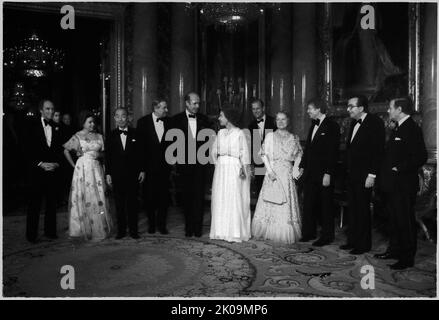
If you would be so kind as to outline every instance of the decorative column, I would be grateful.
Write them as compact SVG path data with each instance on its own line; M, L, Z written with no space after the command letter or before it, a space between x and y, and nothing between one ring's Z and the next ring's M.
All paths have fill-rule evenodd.
M301 140L305 140L310 123L306 111L306 102L310 99L316 97L318 92L317 62L316 17L316 4L308 3L293 3L292 26L292 80L293 84L292 91L292 131L299 136Z
M424 138L429 155L429 163L437 163L437 140L436 136L437 132L437 61L437 3L427 3L422 4L423 8L421 24L422 28L421 39L422 52L421 63L421 75L422 81L420 98L422 115L422 126Z
M184 3L178 3L172 5L172 23L171 50L172 54L171 61L171 82L170 93L171 91L170 103L168 107L171 116L185 109L184 96L188 91L196 91L195 84L194 70L195 54L195 46L196 44L195 33L194 12L186 7Z
M152 100L156 99L157 91L158 72L157 67L157 9L156 4L133 4L133 56L132 67L133 89L133 103L132 108L134 125L138 119L151 111Z
M291 4L281 4L278 8L273 9L272 18L271 45L271 69L270 92L271 97L270 112L273 114L280 110L288 110L292 108L292 75L291 73L292 67L291 48L292 50L291 21Z

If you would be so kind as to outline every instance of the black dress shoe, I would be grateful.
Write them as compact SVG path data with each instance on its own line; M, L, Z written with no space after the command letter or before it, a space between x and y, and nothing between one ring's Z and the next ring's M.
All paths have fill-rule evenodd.
M415 266L413 261L399 261L394 264L389 265L392 270L401 270Z
M202 237L202 233L200 232L196 232L195 231L194 236L198 238Z
M137 234L132 234L129 236L133 239L140 239L140 236Z
M156 231L154 227L149 227L148 230L149 235L150 234L154 234Z
M397 257L393 254L389 252L385 252L381 254L376 254L375 253L374 258L379 259L397 259Z
M119 240L125 237L125 234L117 234L115 238L117 240Z
M358 255L363 254L367 252L368 252L368 250L364 250L352 249L349 253L353 255Z
M319 239L311 244L314 246L320 247L323 246L328 245L332 243L332 240L323 239Z
M45 233L45 237L49 239L54 240L58 239L58 236L56 235L46 235Z
M349 244L343 244L345 245L341 245L339 248L342 250L351 250L355 248Z
M193 233L191 232L185 232L185 237L192 237L193 235Z
M36 239L27 239L28 242L32 244L36 244L40 242L39 240L35 238Z
M160 232L160 234L164 235L169 234L169 233L167 229L162 229L158 231Z

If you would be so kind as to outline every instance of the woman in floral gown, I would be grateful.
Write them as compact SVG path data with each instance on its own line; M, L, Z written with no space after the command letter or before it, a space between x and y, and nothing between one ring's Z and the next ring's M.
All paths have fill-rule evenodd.
M74 168L72 183L69 201L69 236L74 237L83 237L88 240L101 240L106 238L112 230L112 220L108 208L108 203L105 194L105 190L103 169L99 161L100 156L104 150L104 144L102 135L94 132L95 125L93 115L88 112L81 112L80 119L83 129L72 136L69 141L64 144L65 149L64 153L68 161ZM75 150L79 157L75 164L70 155L70 150Z
M298 241L301 237L301 221L298 198L294 179L298 179L300 175L299 165L301 160L302 154L299 138L291 133L287 130L290 120L287 112L277 112L276 119L277 130L267 134L261 149L261 157L267 170L256 207L254 217L252 223L252 233L255 238L270 240L280 243L290 244Z

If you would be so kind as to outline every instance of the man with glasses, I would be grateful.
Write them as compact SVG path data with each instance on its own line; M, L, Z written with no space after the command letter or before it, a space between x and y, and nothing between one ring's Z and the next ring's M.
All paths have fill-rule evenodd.
M361 254L370 251L371 247L371 230L372 228L370 206L372 190L375 184L376 176L379 169L384 149L385 135L384 123L380 118L372 114L368 113L368 101L365 96L359 95L349 99L347 110L352 120L346 147L348 181L347 179L348 207L349 212L348 219L348 226L347 243L339 248L346 250L351 250L350 254Z

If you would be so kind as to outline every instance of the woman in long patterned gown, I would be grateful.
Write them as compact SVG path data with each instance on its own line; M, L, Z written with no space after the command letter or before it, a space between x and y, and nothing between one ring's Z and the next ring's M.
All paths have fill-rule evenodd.
M99 161L101 154L104 150L104 144L102 135L94 132L95 125L93 115L87 112L83 112L80 117L83 129L72 136L69 141L64 144L65 151L64 152L68 162L74 167L71 189L69 200L69 237L83 237L87 240L102 240L108 237L112 229L112 220L108 208L108 203L105 194L105 189L103 169ZM75 150L79 156L75 164L70 155L70 150Z
M252 223L252 233L254 238L270 240L279 243L291 244L300 240L301 236L301 219L299 207L298 197L294 180L300 177L299 165L301 160L302 154L299 138L291 133L287 130L290 119L287 113L282 111L277 113L276 118L277 131L267 134L261 149L261 157L267 170L263 183L256 207L254 217Z
M215 163L215 169L212 186L211 215L211 221L210 238L225 240L231 242L240 242L249 240L250 236L251 217L250 206L250 172L249 167L250 163L249 150L246 134L237 126L239 119L239 114L235 109L225 108L221 113L219 119L221 125L226 127L219 131L216 139L213 144L212 151Z

